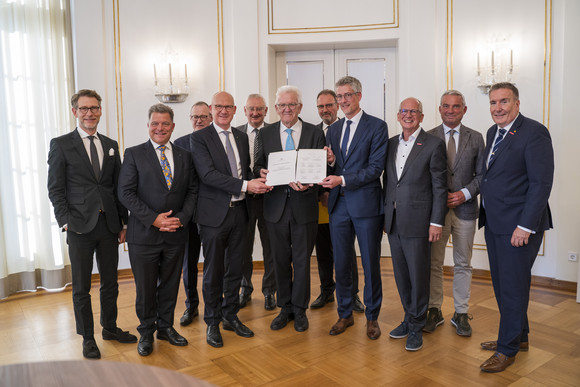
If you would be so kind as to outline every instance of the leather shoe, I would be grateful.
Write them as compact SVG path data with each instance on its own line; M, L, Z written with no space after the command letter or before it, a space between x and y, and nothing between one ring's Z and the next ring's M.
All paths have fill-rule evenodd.
M276 307L276 302L275 295L272 293L265 295L265 299L264 306L265 310L274 310Z
M308 318L307 317L305 312L303 311L299 311L301 312L295 312L294 317L294 327L297 332L303 332L307 330L309 326Z
M345 318L339 318L339 319L332 327L329 333L329 334L334 336L342 333L349 327L353 325L354 325L354 318L352 314L349 317Z
M153 334L149 334L147 335L142 336L139 340L138 346L137 348L139 355L143 356L147 356L151 354L153 350L153 343L154 341Z
M492 351L497 351L497 341L488 341L480 343L482 349ZM519 348L519 352L520 351L526 352L529 351L529 342L520 342Z
M254 333L246 326L240 321L238 317L236 317L232 320L228 320L224 318L222 321L224 330L233 331L239 336L247 338L255 336Z
M514 363L516 357L509 357L505 355L498 352L495 352L492 356L483 363L482 363L480 367L481 371L490 373L501 372L505 370L509 366Z
M249 293L241 292L239 296L239 305L240 309L245 307L251 300L251 294Z
M192 323L194 318L198 316L199 314L198 308L187 308L184 312L184 313L180 320L180 325L182 326L186 326Z
M83 339L82 348L83 346L83 356L88 359L100 359L101 355L97 345L94 339Z
M271 330L279 330L285 327L289 321L293 320L295 315L284 310L282 310L279 314L272 322L270 326Z
M334 302L335 298L333 293L321 293L316 299L310 306L310 308L315 309L321 308L325 306L327 303Z
M378 339L381 335L381 331L377 320L367 320L367 335L369 339L374 340Z
M171 345L180 346L184 346L188 345L188 341L176 331L173 327L168 327L170 328L158 329L157 334L157 338L161 340L168 340Z
M206 342L211 346L217 348L223 347L223 342L221 334L219 329L219 325L215 324L217 325L208 325L206 332L206 337L207 335Z
M352 306L352 310L358 313L363 313L364 311L364 306L359 297L356 293L353 297Z
M102 336L104 340L115 340L121 343L133 343L137 342L137 337L129 332L116 327L114 330L111 330L103 328L102 331Z

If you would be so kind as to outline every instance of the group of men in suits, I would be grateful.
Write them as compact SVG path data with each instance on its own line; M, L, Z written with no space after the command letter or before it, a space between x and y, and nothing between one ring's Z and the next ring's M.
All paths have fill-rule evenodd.
M332 301L335 286L339 320L331 327L330 335L338 335L354 324L358 288L354 242L358 238L365 283L363 296L367 338L375 341L382 334L378 322L382 299L380 248L383 231L387 233L392 255L395 278L404 312L403 322L388 334L392 339L406 338L405 349L415 352L423 347L422 332L432 332L445 321L442 312L442 269L447 241L452 234L454 270L453 291L455 311L451 320L459 336L471 336L468 311L471 277L471 257L477 217L485 230L493 285L500 313L499 339L481 343L482 348L495 352L480 368L486 372L500 372L513 363L518 350L529 350L527 310L532 268L544 231L552 227L548 201L553 179L553 151L549 133L543 125L519 114L519 92L512 83L499 83L490 88L490 111L495 124L488 130L486 147L481 134L460 123L467 109L463 95L454 89L443 93L439 108L443 124L427 132L422 129L423 107L417 98L406 98L400 103L397 118L403 132L389 139L387 123L361 110L362 84L349 75L336 82L336 92L324 89L316 98L322 122L318 127L300 120L302 101L300 90L290 85L277 89L275 109L281 120L270 125L263 123L267 110L264 98L257 94L249 95L244 110L249 123L237 129L230 125L237 108L230 93L216 92L210 104L198 103L192 107L191 118L194 132L171 143L174 111L160 103L149 108L149 141L127 149L122 167L117 143L96 132L101 112L101 99L93 90L81 90L72 98L72 110L79 123L77 130L52 140L49 155L49 193L58 223L67 232L73 277L73 300L78 333L83 336L83 354L89 358L101 357L94 338L89 290L94 252L101 272L101 321L104 339L135 343L136 337L116 326L118 244L127 241L137 290L136 311L140 321L138 352L145 357L153 351L153 333L174 345L188 345L172 326L182 264L189 287L182 325L187 325L199 313L195 281L200 239L204 253L203 288L207 343L216 348L224 345L218 324L244 338L255 335L237 316L239 309L251 299L252 250L256 223L260 232L264 251L265 273L262 285L266 309L281 308L271 324L272 331L282 329L293 319L295 331L302 332L310 327L306 313L310 297L310 257L316 242L322 292L311 306L314 310ZM294 149L325 149L329 174L318 184L291 183L272 187L267 184L269 154ZM319 224L319 203L329 214L328 235ZM345 118L336 118L339 106ZM331 280L334 265L336 281ZM476 199L481 192L481 207Z

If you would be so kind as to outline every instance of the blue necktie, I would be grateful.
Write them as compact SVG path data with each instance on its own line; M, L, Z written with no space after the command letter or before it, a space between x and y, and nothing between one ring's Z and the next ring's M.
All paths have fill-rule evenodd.
M293 150L297 149L295 147L294 141L292 137L292 129L286 129L285 132L289 134L288 135L285 146L285 150Z
M495 153L499 147L499 146L503 139L507 131L503 128L500 128L499 130L499 134L495 140L493 147L492 152L489 159L488 164L489 165L494 158L495 157Z
M346 159L347 152L347 148L350 135L350 126L353 122L351 120L347 120L347 125L344 132L343 139L341 147L341 150L343 159Z
M168 189L171 189L172 181L171 167L166 157L165 152L166 147L167 146L163 145L158 147L159 150L160 148L161 153L161 157L160 157L162 169L163 171L164 177L166 181Z

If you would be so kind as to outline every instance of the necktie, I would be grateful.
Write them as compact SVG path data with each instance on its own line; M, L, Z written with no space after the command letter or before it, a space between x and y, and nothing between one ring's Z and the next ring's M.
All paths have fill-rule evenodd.
M454 168L453 167L455 163L456 151L456 143L454 137L455 130L451 129L449 133L448 147L447 150L447 158L448 164L450 168Z
M286 129L285 132L289 134L288 135L285 146L285 150L295 150L295 146L294 141L292 137L292 129Z
M90 141L90 154L91 162L94 173L97 180L99 180L100 176L100 165L97 151L96 146L94 142L95 137L93 136L88 136L88 137Z
M168 189L171 189L172 181L172 177L171 168L169 163L166 157L165 152L166 147L167 146L163 145L158 147L159 150L160 148L161 154L161 158L160 156L162 170L167 184Z
M350 126L353 122L351 120L347 120L347 125L344 132L343 139L341 146L341 150L343 159L345 159L347 154L347 148L350 135Z
M495 140L493 147L492 152L490 156L488 164L494 159L495 155L495 154L507 131L503 128L500 128L499 130L499 134Z
M226 150L227 156L231 171L232 176L236 178L238 178L238 172L237 163L232 145L229 138L231 132L223 130L225 131L220 132L225 135L226 143Z
M259 135L260 130L258 129L254 129L255 133L254 140L254 145L252 158L251 163L251 167L252 169L258 156L259 150L261 146L261 141Z

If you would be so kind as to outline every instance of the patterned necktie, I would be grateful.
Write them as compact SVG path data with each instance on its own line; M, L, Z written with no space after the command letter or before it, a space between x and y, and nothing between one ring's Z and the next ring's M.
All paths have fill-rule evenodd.
M261 141L259 135L260 130L258 129L254 129L255 133L254 140L254 145L251 163L251 167L253 170L253 167L257 158L261 145Z
M96 146L94 142L95 136L88 136L88 137L90 141L90 154L91 162L94 173L97 180L99 180L100 176L100 165L97 151Z
M454 137L455 130L451 129L449 132L449 136L447 152L447 158L448 164L450 168L454 168L453 167L455 163L456 151L456 143Z
M347 148L350 135L350 125L352 124L352 120L347 120L347 125L344 132L343 139L341 146L341 150L343 159L346 159L347 153Z
M220 132L225 135L226 143L226 150L227 156L231 171L232 176L236 178L238 178L238 173L237 162L235 156L235 154L229 137L231 132L223 130L225 131Z
M503 128L499 128L499 134L495 140L492 151L488 163L488 166L494 158L495 154L507 131Z
M167 146L163 145L158 147L158 148L161 152L161 158L160 156L162 170L167 184L168 189L171 189L172 183L172 177L171 168L169 163L166 157L165 152L166 147Z
M295 150L295 145L294 141L292 137L292 133L293 129L287 129L284 131L288 134L285 146L285 150Z

